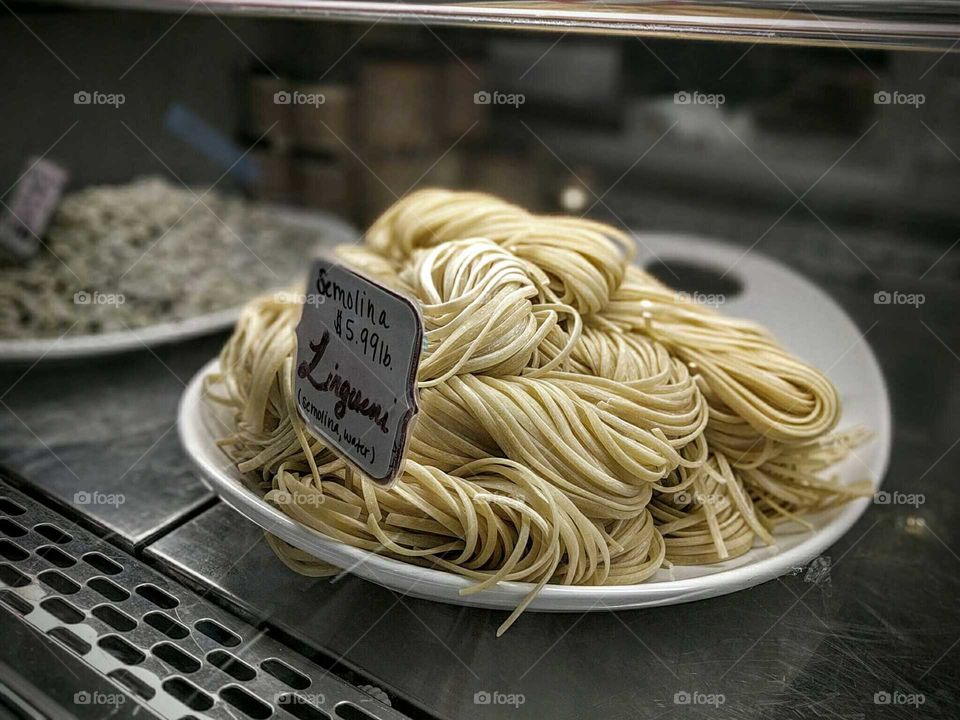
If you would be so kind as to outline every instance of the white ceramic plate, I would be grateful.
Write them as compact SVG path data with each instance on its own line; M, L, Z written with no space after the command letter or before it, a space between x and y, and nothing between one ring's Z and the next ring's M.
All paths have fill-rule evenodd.
M792 351L825 371L839 388L844 405L841 428L861 424L873 429L874 439L836 469L845 483L869 476L878 487L887 467L891 436L889 399L881 371L861 331L827 295L792 271L754 252L741 258L742 249L686 236L639 235L641 264L654 254L665 260L683 259L725 270L734 265L733 274L745 285L741 294L724 302L723 312L764 323ZM295 522L243 485L242 477L214 442L226 432L201 395L202 377L217 368L214 360L193 379L180 402L179 429L182 442L209 486L239 513L291 544L363 578L413 596L461 605L513 609L533 586L523 583L506 583L481 593L462 597L459 592L469 581L448 572L413 566L347 546ZM635 608L681 603L737 591L794 571L834 544L870 505L870 498L863 498L831 512L809 517L816 530L778 534L778 548L756 547L742 557L718 564L661 570L647 583L625 586L578 587L546 586L529 607L535 611L580 611Z
M68 335L58 338L0 340L0 362L34 362L45 359L79 358L115 354L178 341L227 329L234 324L243 305L186 319L156 324L140 328L92 335ZM284 223L316 230L322 247L354 241L358 235L356 231L334 215L321 212L300 210L277 206L273 209ZM284 290L285 287L263 288L263 292ZM311 248L305 247L291 251L307 254Z

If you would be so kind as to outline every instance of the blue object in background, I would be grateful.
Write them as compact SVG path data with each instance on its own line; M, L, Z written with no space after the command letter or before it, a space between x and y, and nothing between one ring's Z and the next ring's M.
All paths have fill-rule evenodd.
M163 124L166 129L225 170L245 187L249 188L255 184L260 175L260 164L248 155L244 155L245 150L236 145L227 135L209 124L181 103L172 103L164 116Z

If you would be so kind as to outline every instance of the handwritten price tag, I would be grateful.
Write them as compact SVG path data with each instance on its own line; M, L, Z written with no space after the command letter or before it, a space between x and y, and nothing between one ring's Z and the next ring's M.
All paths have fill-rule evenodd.
M328 444L332 450L366 476L383 485L391 485L400 473L413 420L417 412L416 378L423 341L423 323L417 306L409 299L335 263L318 259L312 266L306 299L297 329L297 351L294 382L298 411L311 433Z

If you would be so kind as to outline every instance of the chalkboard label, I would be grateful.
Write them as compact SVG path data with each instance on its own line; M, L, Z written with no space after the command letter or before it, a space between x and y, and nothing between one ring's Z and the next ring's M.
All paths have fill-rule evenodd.
M321 258L313 263L297 332L297 352L294 373L294 387L298 412L312 434L324 441L339 456L373 481L389 487L401 472L407 442L417 410L416 379L423 342L423 322L418 308L411 300L336 263Z

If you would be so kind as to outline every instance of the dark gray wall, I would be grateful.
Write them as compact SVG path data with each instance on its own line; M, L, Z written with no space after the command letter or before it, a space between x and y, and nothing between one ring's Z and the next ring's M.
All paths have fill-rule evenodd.
M0 148L0 192L14 182L27 156L44 152L67 131L50 155L71 169L74 187L96 182L119 182L144 173L165 173L164 167L151 150L185 181L203 183L217 178L224 170L163 129L163 115L171 103L182 102L212 125L232 135L238 130L240 77L249 69L266 69L258 57L278 74L319 74L331 64L356 37L357 26L230 18L222 21L198 9L178 20L178 15L47 9L21 4L10 6L15 14L0 8L0 46L3 58L0 68L0 132L4 138ZM118 108L75 105L72 98L78 89L125 94L125 104Z

